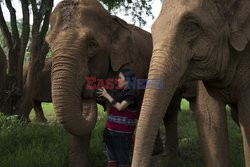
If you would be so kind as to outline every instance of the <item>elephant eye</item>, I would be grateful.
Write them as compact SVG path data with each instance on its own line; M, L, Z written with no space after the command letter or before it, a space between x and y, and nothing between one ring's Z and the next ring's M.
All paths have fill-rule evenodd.
M92 40L90 40L87 45L87 51L89 56L91 57L96 54L97 50L97 49L99 46L97 42L98 41Z
M188 22L184 24L184 32L183 30L184 36L185 36L187 40L191 40L197 38L200 34L202 29L200 28L202 27L198 26L200 25L194 22Z
M88 48L91 48L99 46L98 45L98 43L94 40L92 40L88 42Z

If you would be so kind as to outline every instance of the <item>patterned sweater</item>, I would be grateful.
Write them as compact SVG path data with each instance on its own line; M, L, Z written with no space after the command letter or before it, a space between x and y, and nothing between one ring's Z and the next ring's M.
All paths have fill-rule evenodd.
M138 103L137 99L138 99L136 92L134 89L118 89L114 94L114 98L117 102L121 102L124 100L128 102L129 103L128 107L121 111L117 110L115 107L111 106L109 111L108 114L106 125L107 129L111 130L112 131L123 133L133 133L135 129L139 115L138 107Z

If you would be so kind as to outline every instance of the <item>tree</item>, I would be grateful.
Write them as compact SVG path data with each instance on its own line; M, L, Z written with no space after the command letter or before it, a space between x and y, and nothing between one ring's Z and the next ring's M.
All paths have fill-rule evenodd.
M0 8L0 27L4 38L4 42L6 45L8 49L8 54L3 56L8 57L8 67L6 81L6 93L3 100L4 102L1 103L3 108L2 109L3 112L8 114L12 113L13 109L13 104L16 99L17 99L18 95L22 89L22 73L20 69L22 68L22 57L24 56L26 47L28 42L29 30L30 32L29 25L29 17L28 0L23 0L22 2L23 14L23 24L21 36L18 30L16 17L15 10L12 5L12 3L10 0L6 0L5 3L9 11L11 18L11 24L10 28L8 27L3 15L1 3ZM3 51L2 54L6 54ZM0 46L2 51L3 50L1 46Z
M44 40L49 26L49 18L53 5L53 0L41 0L38 2L35 0L20 0L22 7L22 11L23 15L21 33L19 33L17 21L16 16L16 11L12 4L11 0L5 0L4 2L8 9L11 17L10 24L10 28L8 27L2 12L2 7L3 3L0 4L0 28L4 38L5 43L8 49L7 55L3 55L8 58L8 68L6 76L6 89L5 93L4 98L1 103L1 111L7 114L13 114L15 111L15 107L18 100L20 105L17 109L17 113L22 116L26 115L26 111L30 108L31 101L37 80L38 74L41 70L44 64L44 60L49 49L47 44ZM23 66L23 62L27 46L30 37L31 35L31 56L29 64L30 64L26 81L23 88L22 72ZM30 13L29 8L33 9L32 10L33 16L33 22L32 27L30 24ZM30 33L30 25L32 28ZM1 45L0 50L3 50Z

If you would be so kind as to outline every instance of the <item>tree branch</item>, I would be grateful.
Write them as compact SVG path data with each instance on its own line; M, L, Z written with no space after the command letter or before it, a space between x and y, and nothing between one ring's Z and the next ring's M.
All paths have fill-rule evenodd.
M12 36L9 30L5 20L3 16L3 14L1 4L0 5L0 28L3 34L4 38L5 41L7 46L9 49L13 47Z
M45 15L47 6L48 4L48 0L43 0L41 1L41 5L39 11L39 12L41 16Z
M28 0L21 0L22 5L23 21L22 31L21 40L21 52L20 54L21 56L25 54L25 50L27 46L27 44L29 40L30 27L29 18L29 10L28 6L29 6ZM23 59L22 57L21 60Z
M38 10L36 0L31 0L33 15L33 19L32 34L33 37L33 34L39 34L40 25L41 23L41 19L40 12Z
M34 15L37 15L38 14L38 10L36 0L31 0L32 10Z
M22 7L23 19L22 31L21 40L21 45L19 55L18 70L18 74L17 74L19 79L18 82L18 87L21 91L23 87L23 66L24 58L26 50L27 45L29 40L30 32L29 14L29 1L27 0L21 0Z
M42 16L44 15L43 24L40 32L40 36L42 40L44 40L49 27L49 22L50 16L53 6L53 0L47 0L45 6L47 6L47 7L44 14Z
M16 42L19 40L19 34L17 25L16 16L16 10L14 9L10 0L7 0L5 1L11 17L11 26L13 37L13 41Z

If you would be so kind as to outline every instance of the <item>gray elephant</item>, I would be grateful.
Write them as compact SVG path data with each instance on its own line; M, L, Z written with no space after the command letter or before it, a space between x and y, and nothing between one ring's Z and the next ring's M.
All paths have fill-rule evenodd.
M52 88L52 97L55 111L58 118L62 125L71 135L70 158L70 166L87 166L87 158L90 135L95 125L97 115L95 90L87 83L88 77L94 77L105 80L111 78L117 78L119 71L123 68L127 67L133 69L136 74L136 78L147 78L148 69L152 53L152 41L151 34L136 27L128 24L124 21L116 17L109 14L97 0L81 0L77 1L62 1L57 5L52 14L50 20L51 29L46 39L53 53L52 60L52 70L51 74ZM178 114L169 113L168 120L168 134L177 133L176 120ZM144 88L137 91L140 98L139 104L141 104L144 93ZM174 139L168 142L171 147L176 147L177 137L173 136ZM108 89L109 93L112 94L112 89Z
M87 166L87 160L89 141L91 132L95 126L97 114L95 91L94 89L87 89L87 77L94 77L105 80L109 78L117 78L120 69L126 67L133 69L136 73L138 78L146 78L152 51L152 40L150 34L134 26L128 24L119 18L111 16L102 6L97 0L81 0L79 1L63 1L58 4L52 13L50 20L51 29L47 37L47 40L53 53L52 60L52 98L56 115L63 126L71 135L70 158L70 166ZM142 98L143 91L141 89L140 94Z
M159 90L155 89L147 89L145 92L136 134L135 146L132 167L148 167L152 150L152 142L156 135L156 131L159 126L160 121L164 116L166 110L178 85L189 80L199 80L198 89L196 117L199 135L201 139L204 153L206 166L228 166L228 137L225 104L227 103L237 107L237 114L243 139L245 162L245 166L250 167L250 111L249 107L250 93L250 71L249 67L250 59L250 46L249 42L250 36L250 0L222 0L218 1L212 0L194 0L190 1L182 0L165 0L160 14L152 27L153 45L153 55L151 60L148 78L151 79L164 78L163 89Z

